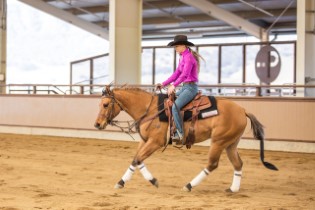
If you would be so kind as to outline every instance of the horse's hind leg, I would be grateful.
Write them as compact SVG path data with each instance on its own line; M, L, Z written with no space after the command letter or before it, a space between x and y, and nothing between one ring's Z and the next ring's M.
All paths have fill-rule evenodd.
M234 143L226 148L227 155L234 168L234 172L233 179L232 183L229 189L225 190L228 192L238 192L240 188L241 179L242 173L242 169L243 163L241 159L237 150L237 145L239 141L238 139L238 141Z
M184 191L191 191L192 188L200 184L207 176L207 175L218 167L220 157L222 152L224 148L222 145L212 144L210 148L209 154L209 158L208 162L207 167L202 170L192 181L185 186L183 188Z

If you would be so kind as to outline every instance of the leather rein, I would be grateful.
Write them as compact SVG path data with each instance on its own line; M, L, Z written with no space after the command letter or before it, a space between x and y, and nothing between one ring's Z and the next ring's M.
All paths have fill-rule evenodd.
M113 120L112 115L113 117L113 110L115 102L118 106L119 106L121 111L124 111L128 113L126 107L124 106L116 99L113 91L107 91L107 95L105 91L103 91L102 96L103 97L112 99L111 100L111 106L109 106L107 116L105 116L111 126L117 127L123 132L127 134L134 140L135 140L133 136L130 134L138 133L139 131L140 123L147 115L150 107L153 101L154 96L152 96L149 104L146 108L146 110L141 116L139 119L135 120L124 121L120 120ZM127 124L127 126L122 126L123 122ZM158 116L157 114L154 118L150 119L152 120Z

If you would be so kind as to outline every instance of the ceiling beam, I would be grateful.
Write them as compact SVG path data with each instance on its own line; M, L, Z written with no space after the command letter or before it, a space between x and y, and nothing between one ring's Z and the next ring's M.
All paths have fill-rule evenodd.
M222 38L222 37L227 36L233 36L233 37L241 35L241 36L245 36L246 34L245 32L234 29L234 28L223 26L222 28L212 29L211 30L195 31L190 30L190 28L181 28L181 33L184 32L190 39L195 38L216 37L218 36ZM142 36L144 40L153 39L161 40L162 39L170 39L174 37L174 36L178 34L178 31L171 32L169 31L143 31L143 32ZM295 34L296 30L295 29L291 27L287 28L285 27L281 27L276 30L272 30L270 31L270 35L277 34Z
M108 13L109 11L109 5L101 5L99 6L83 7L79 7L83 10L76 9L78 8L73 8L65 9L63 10L69 12L75 15L85 14L87 13L83 11L87 11L91 13Z
M165 9L167 8L180 9L180 7L184 7L188 5L183 3L183 2L171 0L165 1L160 1L152 0L154 1L147 0L143 0L143 9L152 9L156 8ZM245 4L236 0L211 0L212 3L218 5L223 6L233 4L233 5L242 6ZM248 3L255 4L257 3L257 0L246 0ZM259 3L266 2L275 1L273 0L259 0ZM153 5L154 7L150 6ZM197 0L195 1L200 1L198 0Z
M163 9L167 9L171 8L180 10L182 6L183 7L187 6L187 4L185 4L179 1L153 1L143 0L143 10L150 9L157 9L155 8ZM99 6L85 7L80 7L83 9L88 11L92 13L105 12L109 12L109 5L97 5ZM234 4L242 5L242 3L237 1L238 0L212 0L212 3L219 5ZM76 15L83 14L84 14L84 12L79 10L74 9L76 8L71 8L69 9L64 9L67 11L71 12ZM49 2L58 2L58 0L44 0L42 1ZM258 0L251 0L247 2L250 3L257 1ZM274 1L272 0L263 0L259 2L268 1ZM153 5L154 7L150 6ZM145 3L147 2L148 4Z
M156 24L175 23L179 23L183 21L181 21L172 17L158 16L154 17L149 17L143 18L143 24ZM199 13L201 14L183 15L181 17L190 22L209 21L217 20L215 18L203 13ZM257 19L263 18L267 17L263 14L259 12L255 11L241 11L234 13L237 15L244 18L249 19ZM284 15L283 17L286 17L295 16L297 10L293 9L289 9ZM269 11L277 16L284 10L281 9L277 9L273 10L269 10Z
M109 11L109 5L98 5L100 6L83 7L79 7L83 10L80 10L75 8L64 9L64 10L73 14L76 15L86 14L87 13L83 11L85 10L91 13L108 13ZM258 12L255 10L242 10L244 11L232 12L235 14L247 19L254 18L265 17L267 16L262 13ZM173 3L171 4L168 2L163 2L161 3L157 3L153 4L157 7L154 8L168 9L172 8L172 6L176 5L179 11L184 7L188 5L182 3L178 4ZM296 8L289 8L283 16L295 16L296 14ZM270 9L267 11L271 13L275 16L279 16L283 11L283 9ZM143 10L148 9L153 7L143 6ZM163 3L163 6L160 5Z
M179 1L170 0L166 1L160 1L152 0L154 1L147 0L143 0L143 9L148 9L153 8L149 5L155 5L153 6L161 8L163 9L171 7L178 7L185 6L185 4ZM221 5L235 4L239 5L243 5L244 4L236 0L212 0L210 1L214 4ZM257 0L247 0L248 3L257 3ZM271 1L275 1L273 0L259 0L259 3ZM148 3L150 4L145 4ZM198 1L200 0L196 0Z
M226 4L240 4L238 3L244 4L242 3L237 0L211 0L212 3L217 4L221 4L219 5ZM259 3L271 1L275 1L273 0L246 0L246 2L251 3Z
M267 38L266 32L265 32L264 28L258 26L250 22L243 18L221 8L210 2L206 0L179 0L182 2L186 4L194 7L200 10L208 15L212 16L227 23L236 28L239 30L243 30L244 31L248 34L252 35L259 39L264 40Z
M234 31L237 30L233 27L224 23L217 23L216 25L206 26L208 25L198 26L193 26L195 27L187 26L181 26L180 28L176 27L160 28L148 29L142 30L146 33L164 32L177 31L175 30L184 31L199 32L208 31L217 30L221 28L230 28L234 30ZM295 27L295 22L285 22L279 23L280 22L276 23L274 29L273 27L273 31L282 30L284 29L289 30L295 30L294 25Z
M78 27L91 33L101 37L107 40L109 39L109 35L107 31L103 28L99 26L84 20L70 13L57 8L43 1L33 0L19 0L19 1L31 6L46 13L53 15L53 16L72 24Z
M165 17L160 16L156 17L151 17L143 18L143 25L164 24L179 24L183 21L181 21L173 17ZM202 14L184 15L181 17L189 21L189 23L195 22L214 21L218 19L216 19L203 13ZM266 16L264 14L254 11L240 11L235 13L237 15L244 18L256 20L253 22L258 21L263 21L258 19L263 18ZM109 24L107 20L103 20L99 21L94 21L93 23L98 25L104 28L108 28ZM293 9L289 9L284 15L283 17L291 17L295 16L297 10ZM275 9L273 10L269 10L269 11L277 16L284 10L279 9ZM264 21L266 23L266 27L268 27L271 23L270 24Z

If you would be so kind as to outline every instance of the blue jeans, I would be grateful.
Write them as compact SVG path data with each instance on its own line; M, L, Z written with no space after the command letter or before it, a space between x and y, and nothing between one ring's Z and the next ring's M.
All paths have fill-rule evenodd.
M184 84L182 88L178 91L176 93L177 98L175 101L175 102L172 107L172 111L174 119L175 124L178 131L182 134L183 134L182 120L179 113L180 109L184 107L187 104L197 95L198 91L198 86L195 84Z

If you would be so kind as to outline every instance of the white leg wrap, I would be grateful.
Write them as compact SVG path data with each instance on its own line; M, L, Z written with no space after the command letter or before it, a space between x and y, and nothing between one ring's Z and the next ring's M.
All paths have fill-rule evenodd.
M153 179L153 176L152 175L148 170L144 164L143 162L142 164L138 165L138 167L141 173L145 179L149 181Z
M205 168L205 169L200 172L190 183L191 187L194 187L200 184L202 180L203 181L205 179L210 172L209 173L208 169Z
M238 192L240 188L241 179L242 173L242 171L234 171L233 181L231 186L230 189L233 192Z
M129 181L131 179L134 172L136 168L137 167L135 167L131 165L129 167L123 176L122 179L124 182Z

